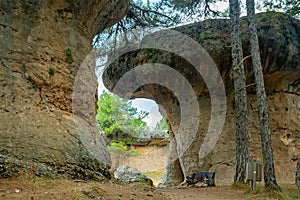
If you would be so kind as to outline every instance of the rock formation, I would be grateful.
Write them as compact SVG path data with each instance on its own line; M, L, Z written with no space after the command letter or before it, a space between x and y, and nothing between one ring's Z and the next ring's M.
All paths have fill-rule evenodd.
M138 146L139 145L143 146L146 145L151 145L164 146L168 144L169 144L169 137L168 133L164 131L155 130L153 131L147 131L139 133L136 143L134 145Z
M169 125L170 147L170 154L162 184L167 186L174 185L184 181L186 177L196 171L216 171L216 184L220 184L224 181L233 181L233 176L235 153L235 130L233 92L231 72L230 27L229 20L221 19L213 19L176 28L175 30L189 36L202 45L214 60L221 74L226 89L227 107L225 124L217 143L209 154L203 158L199 158L199 151L208 130L208 125L211 118L211 99L206 86L201 76L189 62L176 54L160 50L150 49L134 50L121 56L107 67L103 76L104 84L112 91L123 97L130 98L144 97L155 100L158 104ZM272 138L278 182L286 182L293 183L294 179L296 160L300 152L299 146L300 116L300 27L299 21L281 13L262 13L257 16L257 25L261 50L262 64L264 68L265 79L270 116ZM166 65L178 72L186 79L196 94L201 114L200 119L198 127L196 135L187 149L182 155L178 151L179 147L183 142L178 140L181 114L180 102L177 95L165 86L151 82L153 78L146 75L130 76L124 78L127 72L146 63L158 63ZM245 64L247 79L249 122L251 161L262 161L260 135L254 81L251 59L246 59ZM127 80L123 83L142 82L148 83L135 89L132 95L125 90L115 90L119 82L123 78ZM242 19L242 37L244 56L250 55L250 51L246 19ZM166 84L172 83L174 88L181 88L183 83L162 70L158 69L155 74L164 78ZM144 70L145 73L154 70L155 66L149 65L150 67ZM189 137L189 130L185 129L185 136ZM178 41L173 41L170 45L176 46ZM192 118L196 118L199 116L186 116ZM188 103L191 99L185 99ZM158 37L157 41L161 42Z
M114 172L114 175L115 179L125 183L140 182L147 184L151 186L153 186L153 181L145 175L138 170L129 166L125 165L121 166Z
M92 49L92 40L94 36L118 21L125 15L128 5L128 0L90 0L86 1L76 0L43 1L35 0L26 1L18 0L0 1L0 120L0 176L6 177L12 175L16 172L29 168L39 175L52 176L56 174L67 174L72 177L91 178L99 179L103 176L109 176L108 170L111 164L110 157L102 141L94 122L97 81L94 73L95 67L95 60L90 53ZM91 147L98 147L93 149L86 148L82 143L91 143ZM79 135L86 135L83 139Z

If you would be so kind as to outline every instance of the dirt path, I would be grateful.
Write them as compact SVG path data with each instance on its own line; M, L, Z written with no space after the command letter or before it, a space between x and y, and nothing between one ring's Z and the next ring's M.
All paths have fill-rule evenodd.
M207 188L203 187L193 187L195 188L174 189L157 189L164 194L169 196L173 200L226 200L268 200L272 198L270 198L262 197L258 195L245 195L243 190L234 190L230 187L211 187Z
M178 188L154 189L144 184L140 183L127 184L113 183L111 180L104 183L89 181L61 179L48 179L24 177L17 177L19 178L7 179L0 179L0 199L42 199L78 199L121 200L182 200L229 200L244 200L242 199L251 200L264 200L271 199L255 195L245 195L243 190L236 190L229 187L212 187L208 188L202 187Z

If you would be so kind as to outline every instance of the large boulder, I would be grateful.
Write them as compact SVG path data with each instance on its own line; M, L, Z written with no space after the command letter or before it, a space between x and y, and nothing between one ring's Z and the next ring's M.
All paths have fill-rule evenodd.
M175 30L190 37L202 45L212 58L220 72L226 91L227 105L219 105L220 109L226 107L226 116L225 123L217 143L211 151L204 157L199 156L199 152L208 130L210 120L224 114L224 112L212 112L212 101L219 97L217 93L210 98L209 89L203 79L208 77L201 76L187 59L178 55L186 49L196 48L198 44L194 43L189 46L181 46L175 41L162 45L166 31L155 33L145 38L142 44L152 44L168 48L173 47L177 53L150 48L140 50L136 48L121 56L109 65L104 72L103 76L104 84L112 91L125 98L135 98L142 97L155 100L158 104L169 125L170 149L168 162L162 184L169 186L178 184L186 179L186 177L198 171L215 171L217 184L232 182L233 178L235 155L235 129L233 92L230 34L230 21L226 19L212 19L175 28ZM296 160L300 152L299 146L300 114L300 21L284 14L270 12L257 15L256 25L258 29L258 34L268 102L270 117L272 139L278 182L294 182ZM252 64L250 59L245 59L247 82L249 121L249 128L251 160L262 162L262 158L259 123ZM186 111L181 109L181 103L193 103L193 99L184 97L179 101L178 93L171 91L166 85L171 85L173 90L184 88L183 84L186 79L194 92L196 97L196 104ZM250 55L250 51L247 20L241 18L243 51L245 57ZM124 90L117 90L120 82L127 85L146 83L133 91ZM167 73L164 66L168 66L183 77L183 81L178 79L171 73ZM190 119L190 124L185 124L185 130L180 132L181 120ZM187 140L192 140L184 152L179 151ZM147 67L146 63L160 63L160 67L148 64L149 68L138 68L138 66ZM191 128L197 126L196 135L192 135ZM160 85L152 80L160 79L165 85ZM221 82L217 77L211 77L214 83ZM194 111L199 108L201 115L193 115ZM189 51L186 57L193 57L193 51ZM212 130L220 124L212 124ZM198 63L205 63L205 60L197 60ZM152 76L148 76L148 72L152 72ZM145 69L141 73L138 69ZM204 68L209 72L210 68ZM149 42L149 38L154 38Z
M151 186L153 186L153 181L145 175L136 169L128 166L126 165L119 167L114 173L114 178L120 181L125 183L140 182L145 183Z
M95 60L92 53L92 41L95 35L117 22L125 15L128 5L128 0L92 0L84 1L78 0L44 1L34 0L28 1L14 0L12 1L0 1L0 129L0 155L0 171L7 171L10 166L18 167L20 162L31 162L28 166L36 166L34 163L40 163L51 168L54 174L67 174L72 177L93 178L104 176L109 176L108 170L111 164L110 156L95 125L95 109L97 82L94 72L95 66ZM35 167L29 170L35 170Z

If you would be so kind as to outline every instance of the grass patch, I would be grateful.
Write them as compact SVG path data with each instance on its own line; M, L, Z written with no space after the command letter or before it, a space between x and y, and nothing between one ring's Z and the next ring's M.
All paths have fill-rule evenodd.
M264 191L265 191L263 186L259 183L257 183L256 186L256 191L252 191L251 185L249 184L245 185L247 186L246 189L245 193L243 194L260 194Z
M162 178L164 174L164 170L160 170L162 171L156 171L144 172L145 175L152 179L158 179Z
M110 146L108 146L108 150L112 152L121 152L126 154L130 156L138 156L142 154L137 150L130 150L128 146L125 143L121 142L111 142Z
M133 156L137 156L141 155L140 151L136 150L129 150L130 155Z
M247 190L249 187L249 185L240 183L232 183L231 186L233 189L238 190Z
M67 48L65 52L66 54L66 62L70 64L71 64L75 61L74 60L71 49L69 48Z
M250 184L246 185L244 184L233 184L232 186L234 189L243 190L245 191L244 194L249 195L257 195L262 197L266 197L274 199L283 200L293 200L300 199L300 196L298 191L295 187L289 186L285 186L281 187L282 191L283 192L273 190L267 191L265 189L261 182L256 185L256 191L252 191Z
M142 178L138 181L140 182L150 186L154 186L153 183L153 181L149 179Z
M117 150L126 151L128 150L128 148L125 144L121 143L117 143L113 142L108 146L108 150L113 151Z
M270 190L272 191L263 191L263 196L272 198L282 200L293 200L300 199L300 194L299 196L298 190L290 188L283 187L282 190L282 192L278 191Z
M153 181L153 185L156 187L158 183L159 183L162 178L164 174L164 170L159 170L161 171L157 171L143 172L143 174L144 174L148 177Z

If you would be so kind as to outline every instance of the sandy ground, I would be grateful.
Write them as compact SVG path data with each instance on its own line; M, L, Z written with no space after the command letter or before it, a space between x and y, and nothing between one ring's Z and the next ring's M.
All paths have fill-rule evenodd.
M234 189L231 187L197 187L179 188L155 189L142 183L122 184L110 181L101 183L92 181L73 180L63 179L54 179L34 178L26 176L15 177L17 178L5 179L0 179L0 199L46 199L44 200L53 199L92 199L115 200L146 200L150 199L155 200L204 200L244 200L242 199L251 200L262 200L273 199L271 198L263 197L262 194L244 194L244 189Z
M275 199L300 200L300 195L297 196L296 185L285 186L285 188L289 188L288 192L292 192L295 194L293 198L274 198L266 197L265 193L261 192L254 194L245 194L246 188L233 188L229 186L205 187L183 187L156 189L141 183L124 184L109 180L102 182L64 179L53 179L37 178L29 174L21 174L20 176L8 179L0 179L0 200L4 199L37 200L46 200L51 199L66 200L70 199L75 200L87 199L108 200L184 200L260 200ZM168 147L151 147L147 148L138 148L139 154L134 156L122 155L119 160L119 165L125 164L137 168L146 174L157 184L162 176L167 157Z
M155 189L141 183L124 184L116 183L109 181L102 183L90 181L59 179L29 178L30 177L17 177L19 178L5 179L0 179L0 199L108 199L115 200L119 199L130 200L151 199L155 200L166 199L164 200L172 199L176 200L187 199L195 199L213 200L220 199L224 200L253 199L259 200L268 199L268 198L255 195L245 195L244 191L233 189L230 187L215 187L205 188L201 187L179 188Z

